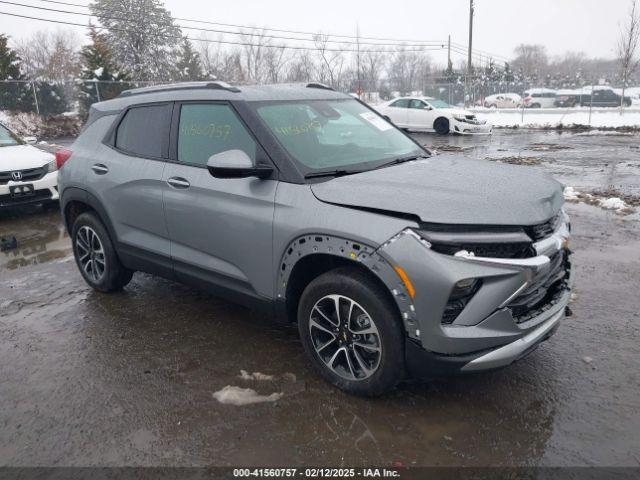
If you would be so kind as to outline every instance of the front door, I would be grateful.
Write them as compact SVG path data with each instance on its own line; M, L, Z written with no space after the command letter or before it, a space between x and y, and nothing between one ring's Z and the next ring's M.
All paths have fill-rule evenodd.
M419 99L414 99L410 101L408 113L409 118L408 122L411 129L422 130L428 130L433 128L434 114L433 116L432 108L423 101Z
M258 299L272 296L273 289L272 260L272 227L277 180L254 178L214 178L206 167L207 160L214 154L233 149L243 150L255 161L270 162L229 103L185 103L176 106L173 125L171 161L164 170L164 201L166 221L171 241L171 255L176 276L184 282L206 285L226 296L241 293Z

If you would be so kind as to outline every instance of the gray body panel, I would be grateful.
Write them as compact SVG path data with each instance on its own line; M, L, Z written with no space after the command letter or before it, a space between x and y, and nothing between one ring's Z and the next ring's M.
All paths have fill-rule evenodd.
M272 257L274 202L278 182L273 180L261 180L256 178L222 179L212 177L206 168L168 163L164 172L163 192L165 213L171 244L171 255L178 280L185 274L192 274L199 269L202 276L209 272L214 276L225 277L242 288L247 287L254 292L269 299L273 298ZM172 177L183 178L191 184L188 188L174 188L165 182Z
M283 171L276 171L271 178L213 178L205 168L181 164L169 158L163 160L131 157L103 143L118 113L133 104L174 101L230 101L278 169L287 158L274 139L256 131L256 118L250 118L251 109L239 105L246 102L277 100L351 98L342 94L322 89L287 86L243 87L242 92L202 89L150 92L116 99L94 105L91 121L71 148L73 155L60 172L61 206L65 210L64 190L78 190L94 200L122 256L126 247L148 254L152 262L165 263L159 274L198 285L219 285L225 293L236 292L272 304L286 300L287 281L298 260L321 252L362 264L386 285L397 306L409 341L420 345L423 351L452 356L486 352L468 369L475 370L509 363L554 328L570 298L568 292L549 310L518 324L504 302L534 277L534 268L516 262L499 264L438 253L414 232L423 223L454 225L528 226L543 223L559 213L563 202L561 185L550 177L522 167L452 157L426 159L367 172L308 183L283 182ZM483 284L451 325L442 324L443 310L457 281L480 277ZM539 263L560 250L568 233L565 221L534 259ZM402 267L416 290L414 298L396 272L396 267ZM183 185L168 184L171 179L178 179ZM106 167L95 172L93 165ZM499 353L487 356L488 349Z
M163 161L141 158L123 154L101 143L94 153L94 160L88 161L86 186L87 192L96 197L111 219L119 243L168 258L170 254L170 243L165 221L162 196L163 184L163 171L167 164ZM105 173L97 173L91 168L95 165L103 165L109 170Z
M556 213L564 202L561 184L549 176L533 171L528 167L498 164L494 162L452 157L436 157L339 178L312 186L313 192L320 199L327 202L415 215L425 222L452 224L531 225L544 222Z

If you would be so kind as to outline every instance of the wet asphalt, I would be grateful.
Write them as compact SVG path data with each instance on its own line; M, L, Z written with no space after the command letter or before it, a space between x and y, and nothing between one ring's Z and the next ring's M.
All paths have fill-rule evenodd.
M278 326L247 309L178 284L138 273L124 292L108 295L93 292L83 281L72 258L69 240L55 208L33 208L0 213L0 236L16 235L19 248L0 253L0 465L93 466L311 465L568 466L640 466L640 226L637 215L621 215L583 204L568 204L573 226L572 246L577 275L571 317L567 318L553 337L524 359L500 371L405 385L377 400L353 397L334 389L314 374L305 358L294 328ZM640 137L621 135L583 135L501 130L491 138L446 138L422 135L416 137L445 155L487 158L515 156L543 158L530 166L554 173L563 183L584 189L614 185L627 193L640 194ZM259 394L283 393L276 402L240 406L220 404L212 394L228 385L255 389ZM244 380L240 370L274 375L272 380Z

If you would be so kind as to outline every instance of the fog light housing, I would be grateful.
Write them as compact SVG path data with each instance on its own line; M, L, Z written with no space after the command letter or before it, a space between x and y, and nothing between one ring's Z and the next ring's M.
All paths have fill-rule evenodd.
M464 309L468 303L479 289L482 283L481 279L473 278L459 280L454 286L444 310L441 322L444 324L452 324Z

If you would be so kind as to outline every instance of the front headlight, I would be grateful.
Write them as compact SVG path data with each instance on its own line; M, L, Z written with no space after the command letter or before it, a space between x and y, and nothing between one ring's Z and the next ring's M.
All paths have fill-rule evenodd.
M56 171L58 170L56 160L54 159L48 163L47 166L47 173L51 173Z
M458 121L463 122L467 121L466 120L466 117L462 115L454 115L453 118Z

